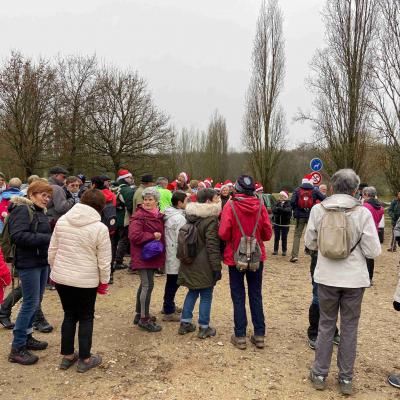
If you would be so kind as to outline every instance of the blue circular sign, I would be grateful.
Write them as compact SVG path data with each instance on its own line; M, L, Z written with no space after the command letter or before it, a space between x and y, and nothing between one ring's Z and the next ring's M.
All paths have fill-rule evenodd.
M310 166L312 171L316 172L322 170L323 166L323 163L321 159L317 158L313 158L310 162Z

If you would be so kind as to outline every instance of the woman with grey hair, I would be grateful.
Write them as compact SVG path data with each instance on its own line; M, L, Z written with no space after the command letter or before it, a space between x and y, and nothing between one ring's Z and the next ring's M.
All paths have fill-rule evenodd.
M352 169L343 169L336 172L331 179L333 195L312 208L305 236L305 245L311 250L318 251L318 258L313 280L318 284L318 294L320 310L320 317L316 347L315 360L310 371L310 379L315 389L323 391L326 387L326 378L329 372L333 348L333 339L335 332L337 319L340 311L340 321L341 337L337 355L339 371L338 377L341 393L348 395L352 393L352 384L354 365L356 356L357 332L363 296L365 289L370 286L370 282L366 259L373 259L380 255L381 249L376 227L371 213L354 198L360 182L359 178ZM336 224L329 222L343 222L350 229L340 230L335 228Z
M164 267L165 263L165 244L163 214L159 212L158 205L160 198L160 192L154 187L149 187L144 189L142 193L143 203L138 205L136 212L131 218L129 229L129 238L131 245L131 269L138 270L141 282L137 292L136 307L136 314L134 318L134 324L150 332L159 332L162 328L156 322L156 318L150 314L150 306L151 296L154 285L154 274L156 270Z

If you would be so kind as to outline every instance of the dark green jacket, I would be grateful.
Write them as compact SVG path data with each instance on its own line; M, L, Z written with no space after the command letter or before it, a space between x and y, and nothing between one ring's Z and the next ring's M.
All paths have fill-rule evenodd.
M192 202L187 205L186 210L186 217L189 223L198 222L198 250L196 258L192 264L185 264L181 262L178 279L178 284L188 287L190 289L199 289L208 288L214 286L213 271L221 271L221 262L220 243L218 235L218 219L221 209L221 203L202 203Z
M129 224L129 218L132 214L132 203L134 194L134 190L129 186L125 180L120 180L116 182L117 187L114 191L117 196L117 222L116 224L117 228L121 228Z
M388 210L389 215L391 218L392 225L395 226L397 221L400 217L400 199L399 201L396 197L391 203L391 204Z

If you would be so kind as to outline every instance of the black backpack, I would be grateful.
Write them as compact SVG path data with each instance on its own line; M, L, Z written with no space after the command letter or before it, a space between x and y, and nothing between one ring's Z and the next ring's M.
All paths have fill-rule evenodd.
M106 203L105 207L102 212L101 215L101 222L105 224L107 226L110 235L114 234L116 230L116 208L111 201L110 203Z
M198 253L198 226L200 221L193 223L188 222L180 228L178 235L177 255L176 256L182 263L187 264L192 264L194 261Z

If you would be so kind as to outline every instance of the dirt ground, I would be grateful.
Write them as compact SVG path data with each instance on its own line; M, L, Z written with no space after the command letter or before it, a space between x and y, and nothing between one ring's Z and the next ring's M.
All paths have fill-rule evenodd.
M50 334L36 334L36 337L49 341L49 349L39 353L40 359L38 365L26 367L8 363L7 359L12 333L0 328L0 399L33 400L93 399L116 400L141 399L261 399L341 399L336 382L336 348L334 352L331 373L328 379L328 390L322 393L314 391L307 378L314 354L307 344L308 309L311 296L308 255L301 255L299 264L289 264L289 257L269 256L264 274L263 292L267 327L266 348L258 351L251 344L244 352L233 347L230 342L233 326L232 308L229 291L227 271L224 270L222 281L216 286L212 310L212 323L217 329L217 337L201 341L193 334L182 336L177 335L178 323L161 323L164 329L159 333L147 333L132 325L134 297L138 284L138 276L119 271L108 296L99 297L97 303L93 350L103 355L103 366L85 374L78 374L73 367L67 371L58 371L60 332L62 313L57 293L46 291L44 302L45 313L56 329ZM400 372L400 339L398 333L400 315L392 309L392 298L397 280L399 254L386 252L388 237L381 257L376 261L374 285L366 291L359 331L359 342L354 381L356 399L400 399L400 391L389 386L386 381L388 373L395 371ZM160 317L165 277L156 278L152 301L152 311ZM178 290L178 305L183 303L185 288ZM272 246L268 243L268 254Z

